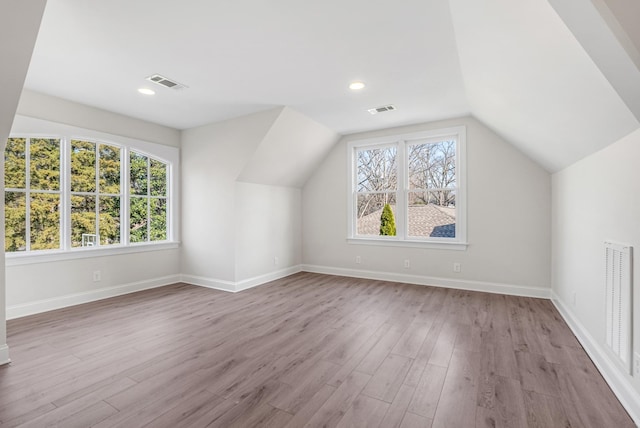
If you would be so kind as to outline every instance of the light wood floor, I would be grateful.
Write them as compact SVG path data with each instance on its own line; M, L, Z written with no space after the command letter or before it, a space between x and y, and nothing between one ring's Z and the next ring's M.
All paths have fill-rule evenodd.
M300 427L304 426L419 427L629 427L634 425L549 301L303 273L240 293L232 294L180 284L11 321L8 340L13 363L0 369L0 426L121 427Z

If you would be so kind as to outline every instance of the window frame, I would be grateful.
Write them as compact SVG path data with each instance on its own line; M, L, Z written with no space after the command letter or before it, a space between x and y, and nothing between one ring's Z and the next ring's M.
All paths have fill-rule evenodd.
M179 209L177 199L179 164L179 148L78 128L68 125L58 124L31 118L21 118L28 122L18 127L25 129L13 130L8 138L25 138L30 139L43 138L60 140L61 153L60 166L60 195L61 199L60 214L60 249L55 249L12 252L4 252L8 266L64 260L172 249L179 247L178 224ZM121 148L121 176L120 181L121 195L120 213L121 217L120 228L120 243L90 247L71 247L71 152L71 142L76 140L94 143L97 149L102 144ZM167 221L167 240L129 243L129 167L128 158L130 151L143 154L151 159L159 160L167 165L166 175ZM31 122L36 126L28 126Z
M459 126L349 141L347 145L347 174L348 179L347 204L347 243L354 244L413 247L455 250L464 250L468 247L467 236L467 199L466 190L467 186L466 173L466 125ZM407 147L414 144L443 141L445 139L454 139L456 143L456 234L455 238L431 237L413 237L408 235L408 196L411 191L409 180L408 152ZM357 187L357 154L358 150L381 148L390 146L397 146L397 179L398 183L396 191L396 236L357 235L357 203L359 193Z
M32 243L31 240L32 235L31 224L32 213L31 208L32 197L34 194L47 195L57 195L59 200L62 201L64 196L64 187L65 183L62 170L63 147L64 141L58 137L46 135L20 135L15 137L11 136L8 138L25 139L25 145L24 151L25 159L25 181L23 189L9 187L4 189L3 201L7 192L19 193L24 195L25 203L25 250L22 252L13 252L4 254L27 253L33 253L45 251L60 251L64 244L63 240L64 238L62 225L63 213L61 204L58 212L60 227L58 234L58 248L54 249L36 250L31 250ZM31 144L32 140L53 140L57 141L59 156L58 190L46 189L33 189L31 185ZM5 169L3 166L3 182Z
M126 172L128 167L125 163L123 158L125 153L128 149L120 144L113 143L101 140L88 138L83 139L75 138L68 138L66 142L64 153L66 167L64 172L65 176L65 188L68 206L63 204L64 212L66 216L66 220L64 223L64 231L65 249L74 250L85 250L90 247L73 247L72 236L73 232L72 217L72 212L73 204L71 198L74 196L89 196L95 198L95 223L97 235L100 236L100 201L101 197L119 197L121 201L120 242L117 244L104 245L99 242L96 248L105 247L115 247L123 245L124 225L122 221L122 202L125 198L123 179L123 171ZM95 190L92 192L73 191L72 187L71 173L72 151L73 141L89 143L95 145L95 163L94 168L95 174ZM109 194L101 191L99 183L100 177L100 147L102 145L119 148L120 154L120 188L118 194ZM127 173L125 180L129 177Z

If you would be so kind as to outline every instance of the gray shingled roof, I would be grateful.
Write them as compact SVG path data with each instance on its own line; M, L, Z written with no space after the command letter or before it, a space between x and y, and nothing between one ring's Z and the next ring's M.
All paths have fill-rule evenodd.
M413 206L409 207L409 236L430 237L440 237L455 238L455 208L442 207L431 204L422 206ZM357 227L357 233L360 235L378 235L380 227L380 220L382 208L358 220ZM395 207L393 204L391 207L395 216Z

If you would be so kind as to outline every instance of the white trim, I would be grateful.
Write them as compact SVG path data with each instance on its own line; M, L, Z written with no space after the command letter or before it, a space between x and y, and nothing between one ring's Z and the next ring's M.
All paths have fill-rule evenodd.
M630 415L636 425L640 426L640 393L634 387L630 380L630 376L622 372L618 365L613 362L609 356L604 346L592 336L584 326L555 292L552 291L552 301L555 306L606 381L622 405Z
M191 275L180 275L181 282L189 284L217 290L235 293L259 286L269 282L277 280L302 271L302 265L297 265L291 267L261 275L246 279L237 282Z
M12 361L9 357L9 348L6 344L1 346L0 347L0 366L7 364L8 364Z
M250 278L237 282L236 281L235 288L236 292L242 291L248 289L273 281L289 276L302 271L302 265L297 265L291 267L276 271L266 274Z
M468 242L457 242L435 241L437 240L427 241L397 240L387 239L380 237L368 237L366 238L348 238L347 241L348 244L381 246L408 247L414 247L432 249L437 249L461 251L467 250Z
M302 271L325 274L379 280L448 288L492 293L519 296L549 299L551 295L551 288L524 286L459 279L454 279L403 274L387 272L351 269L312 265L302 265Z
M228 292L235 292L235 282L223 280L192 275L188 275L182 274L180 277L180 282L186 283L192 285Z
M84 292L78 293L16 305L8 306L6 320L13 319L49 311L118 296L148 289L160 287L180 282L180 275L172 275L163 277L110 287Z
M48 250L28 252L5 253L6 266L13 266L44 263L87 258L110 256L124 254L147 252L174 249L179 248L180 243L176 242L150 242L148 243L137 243L126 245L121 245L90 247L79 248L67 251L61 250Z

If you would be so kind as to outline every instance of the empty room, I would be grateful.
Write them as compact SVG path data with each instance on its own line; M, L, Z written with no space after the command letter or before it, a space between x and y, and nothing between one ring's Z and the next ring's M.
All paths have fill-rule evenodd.
M640 425L640 284L637 250L640 243L640 8L638 0L467 0L335 1L3 0L0 4L0 139L3 143L2 272L0 276L0 427L462 427L632 427Z

